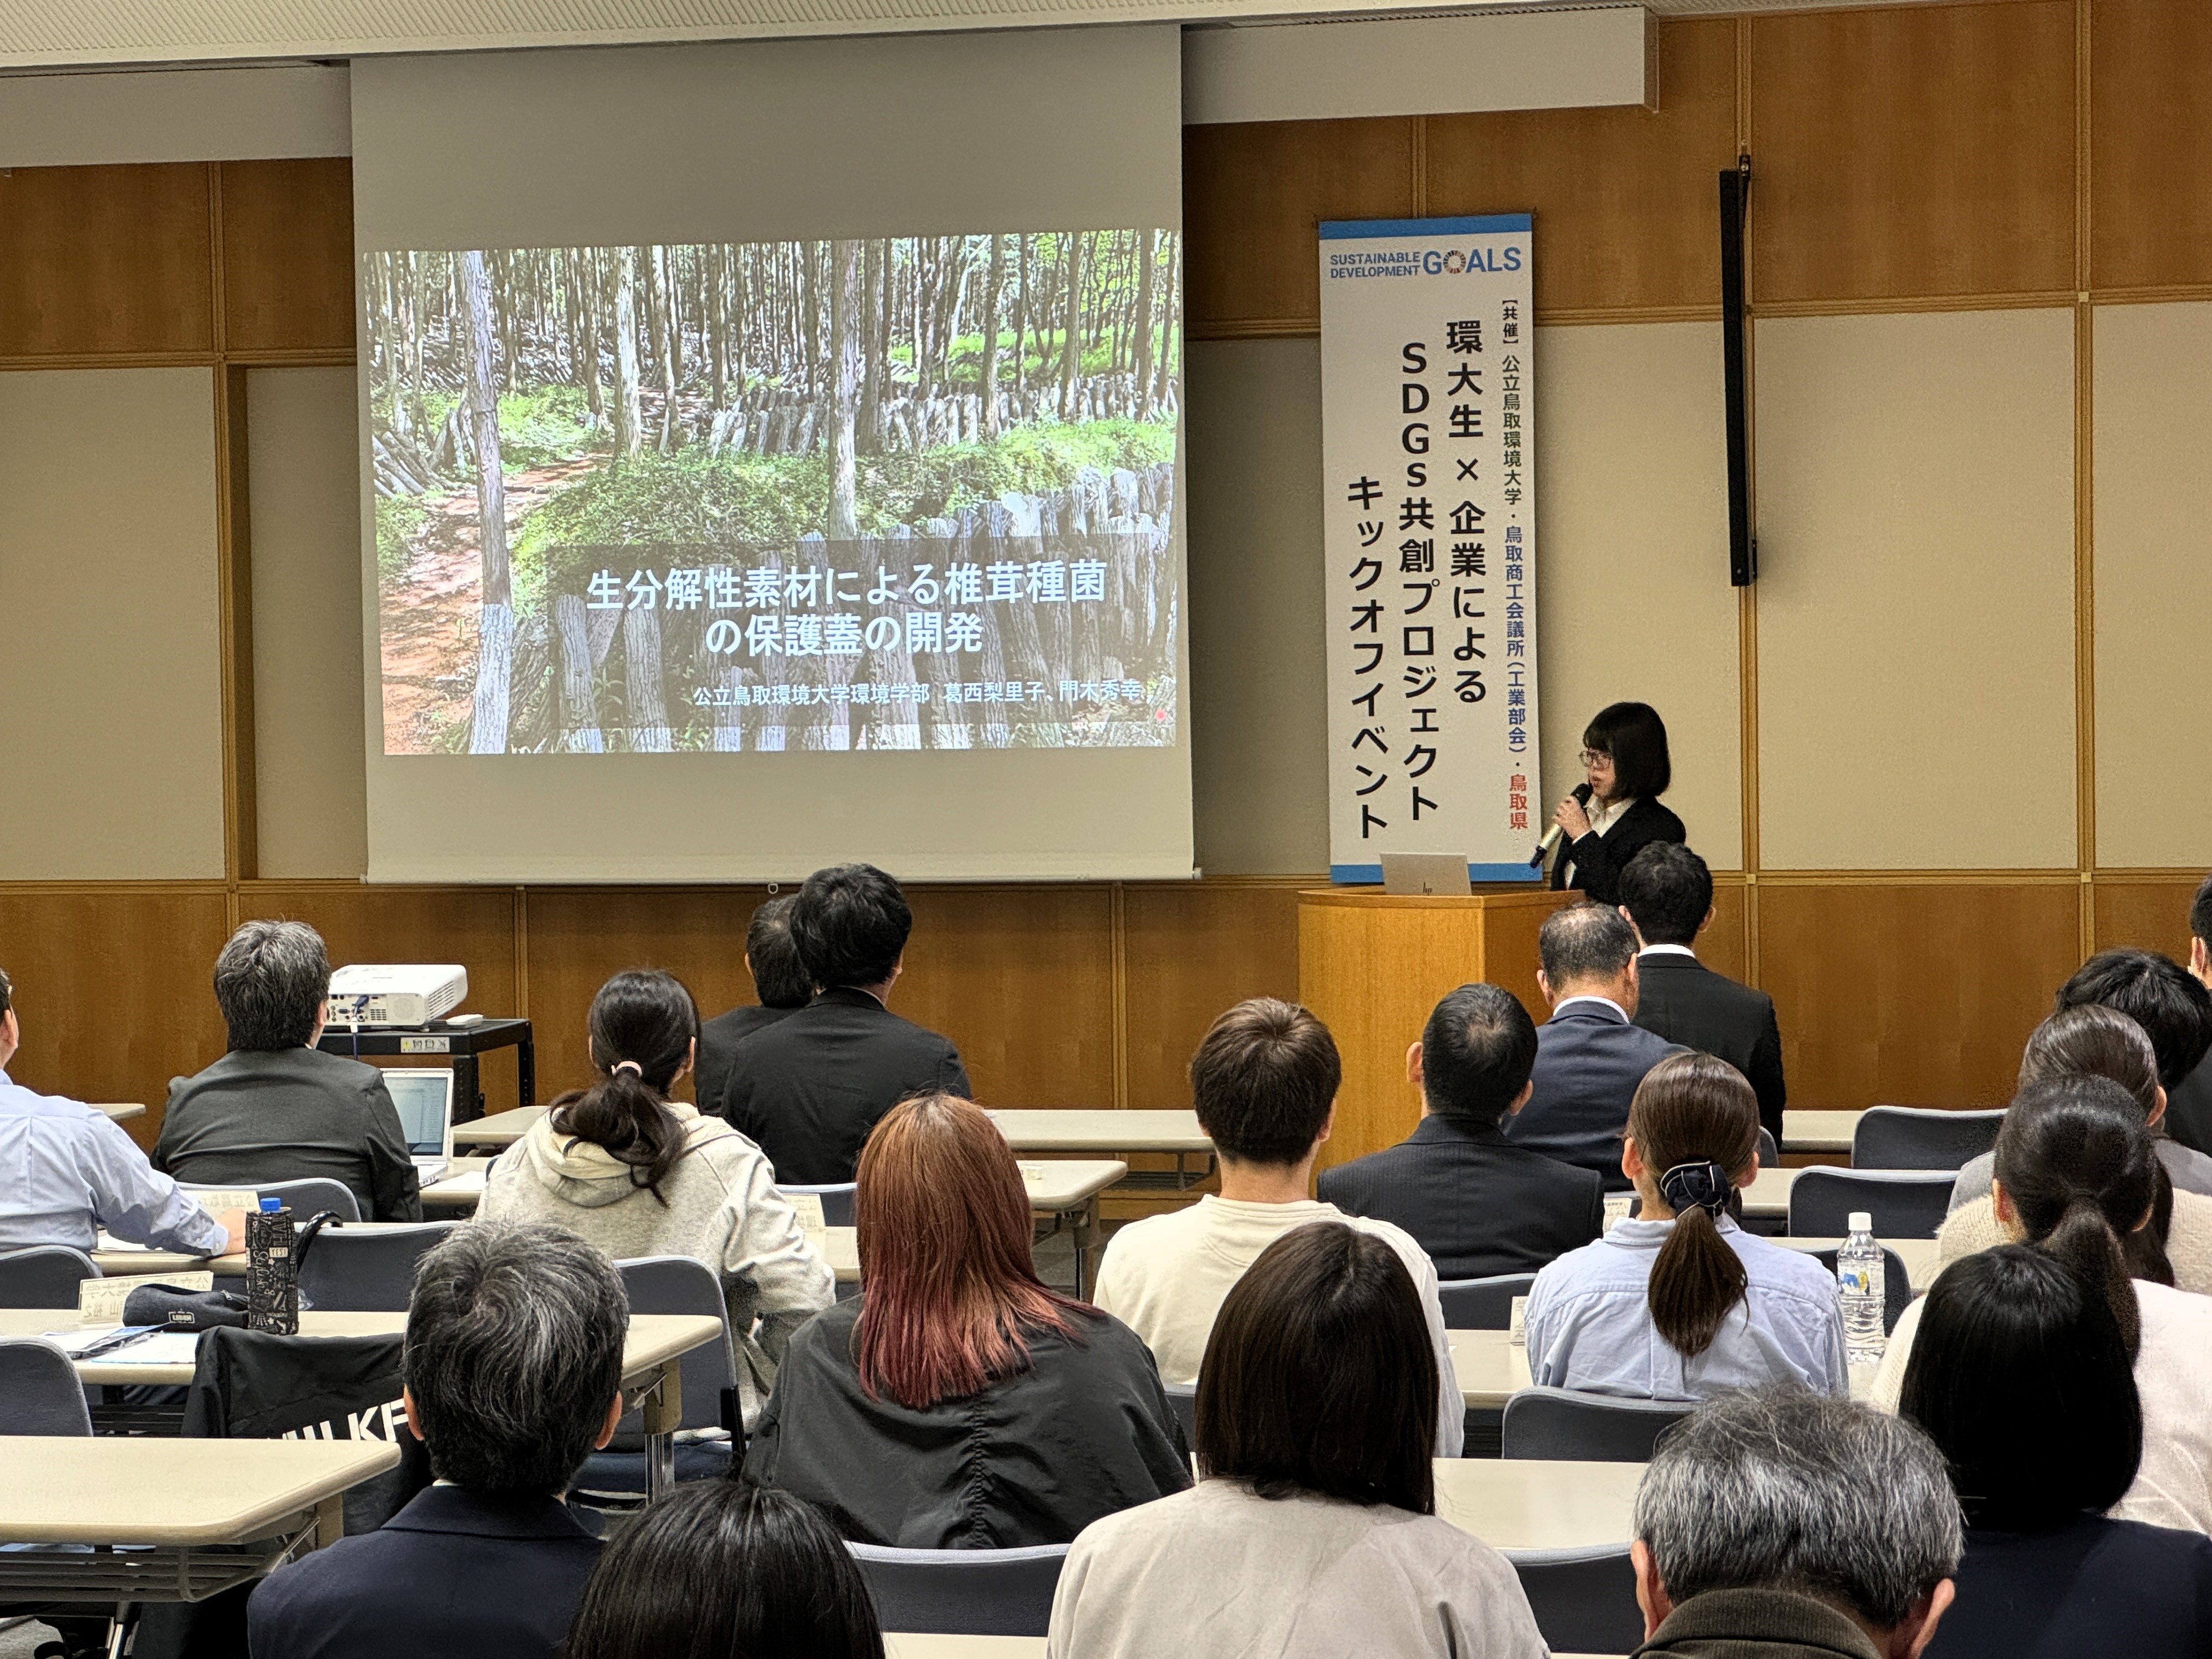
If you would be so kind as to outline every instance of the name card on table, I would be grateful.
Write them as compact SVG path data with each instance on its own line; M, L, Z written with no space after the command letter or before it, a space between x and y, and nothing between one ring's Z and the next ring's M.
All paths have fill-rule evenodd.
M259 1204L259 1194L252 1189L209 1189L191 1191L190 1194L210 1215L218 1217L231 1210L257 1211Z
M821 1195L811 1193L786 1193L786 1196L796 1213L803 1232L810 1244L818 1252L823 1251L826 1232L826 1224Z
M212 1291L214 1278L212 1272L204 1270L164 1274L130 1275L84 1279L79 1285L79 1322L81 1326L118 1325L124 1318L124 1307L131 1291L143 1285L159 1284L191 1291Z

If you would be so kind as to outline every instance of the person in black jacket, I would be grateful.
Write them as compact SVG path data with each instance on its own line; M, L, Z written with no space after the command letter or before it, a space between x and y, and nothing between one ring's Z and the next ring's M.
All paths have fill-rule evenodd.
M1686 842L1682 820L1658 800L1672 781L1666 730L1658 713L1644 702L1616 702L1600 711L1584 730L1580 760L1587 774L1583 793L1561 800L1552 818L1566 837L1553 867L1553 889L1583 890L1600 903L1617 904L1619 874L1639 849L1653 842Z
M1786 1094L1778 1024L1771 996L1733 981L1701 963L1692 945L1713 919L1711 877L1704 860L1680 842L1649 843L1629 860L1620 878L1620 907L1639 939L1638 1001L1633 1022L1678 1045L1710 1053L1734 1066L1751 1084L1759 1102L1760 1121L1780 1145Z
M2212 1053L2209 1053L2176 1081L2165 1083L2169 1099L2166 1128L2173 1139L2200 1152L2212 1154ZM2191 936L2187 971L2201 984L2212 990L2212 876L2208 876L2197 890L2189 910L2189 927Z
M978 1106L936 1094L901 1103L876 1127L861 1158L855 1207L863 1294L817 1314L793 1335L745 1455L744 1476L820 1506L848 1540L914 1548L1003 1548L1070 1542L1090 1522L1189 1486L1186 1441L1148 1347L1120 1320L1045 1288L1033 1271L1030 1208L1012 1149Z
M850 864L818 870L806 880L787 913L789 933L816 993L807 1006L746 1039L733 1051L727 1081L711 1109L760 1146L774 1164L780 1184L821 1185L852 1182L861 1148L879 1119L902 1098L932 1091L968 1097L972 1086L951 1042L890 1012L885 1001L901 973L913 917L896 880L869 865Z
M770 898L755 908L749 921L744 959L759 999L757 1004L738 1006L701 1024L694 1077L694 1098L702 1110L711 1110L724 1093L737 1047L744 1039L775 1024L810 1001L814 988L789 934L788 915L793 898L787 895Z
M1604 1188L1600 1176L1509 1143L1499 1126L1528 1103L1537 1033L1528 1013L1510 991L1477 982L1459 987L1439 1001L1407 1058L1408 1080L1422 1091L1423 1120L1401 1144L1327 1170L1319 1178L1318 1196L1348 1213L1387 1221L1406 1230L1433 1260L1440 1279L1453 1280L1534 1271L1601 1235Z

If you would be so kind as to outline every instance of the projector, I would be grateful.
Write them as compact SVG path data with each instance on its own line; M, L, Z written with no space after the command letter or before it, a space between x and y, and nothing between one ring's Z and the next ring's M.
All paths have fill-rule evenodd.
M333 1026L416 1026L426 1024L458 1007L465 998L468 981L465 967L457 964L355 964L336 969L330 981L327 1024Z

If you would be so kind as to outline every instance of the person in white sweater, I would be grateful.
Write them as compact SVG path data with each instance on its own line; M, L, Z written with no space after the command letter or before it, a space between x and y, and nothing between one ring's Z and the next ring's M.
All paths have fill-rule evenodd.
M1547 1647L1513 1567L1493 1548L1436 1516L1429 1413L1437 1376L1419 1297L1398 1252L1367 1229L1322 1222L1291 1230L1265 1249L1225 1296L1206 1345L1196 1403L1197 1487L1095 1521L1076 1537L1057 1584L1046 1650L1050 1659L1139 1659L1202 1649L1282 1659L1328 1659L1355 1651L1366 1659L1540 1659Z
M1315 1160L1330 1134L1342 1063L1327 1027L1302 1006L1264 997L1239 1003L1214 1021L1188 1068L1196 1115L1214 1145L1220 1167L1220 1190L1184 1210L1130 1222L1113 1235L1100 1266L1094 1304L1131 1327L1152 1350L1164 1383L1195 1383L1217 1313L1233 1286L1264 1249L1290 1230L1323 1221L1340 1221L1379 1237L1396 1251L1415 1285L1429 1332L1437 1378L1435 1454L1457 1457L1464 1447L1464 1403L1449 1354L1433 1263L1413 1237L1389 1222L1348 1216L1335 1206L1310 1198Z
M635 970L616 975L596 994L589 1015L590 1053L600 1076L590 1089L567 1093L489 1170L479 1216L488 1219L550 1222L575 1232L616 1260L677 1255L701 1261L718 1274L728 1313L742 1418L750 1430L773 1383L775 1368L797 1328L835 1299L835 1273L801 1230L796 1212L775 1187L774 1170L756 1144L728 1125L666 1097L694 1061L698 1022L692 998L679 981L664 972Z

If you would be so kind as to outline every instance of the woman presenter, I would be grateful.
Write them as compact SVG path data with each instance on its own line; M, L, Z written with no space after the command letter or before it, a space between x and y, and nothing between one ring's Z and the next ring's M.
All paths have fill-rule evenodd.
M1671 781L1666 727L1656 710L1644 703L1623 702L1607 706L1584 729L1580 760L1586 771L1586 783L1557 805L1553 820L1565 836L1552 874L1552 887L1584 891L1596 902L1615 905L1620 873L1637 851L1653 842L1686 842L1682 821L1658 799Z

